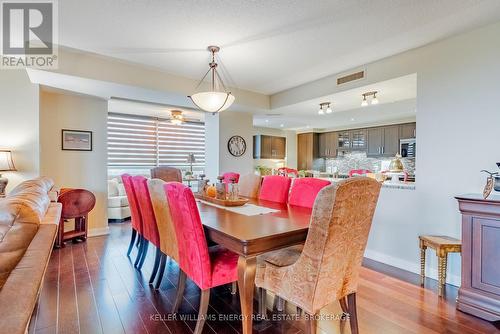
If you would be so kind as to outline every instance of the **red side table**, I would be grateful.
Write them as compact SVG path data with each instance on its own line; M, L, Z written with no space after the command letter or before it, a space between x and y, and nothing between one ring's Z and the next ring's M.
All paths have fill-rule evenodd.
M68 240L79 239L85 241L87 237L88 221L88 213L95 207L96 199L93 193L84 189L68 189L62 188L57 202L62 203L62 211L56 243L56 247L64 247L64 242ZM64 229L65 221L69 219L75 219L75 229L71 231L65 232Z

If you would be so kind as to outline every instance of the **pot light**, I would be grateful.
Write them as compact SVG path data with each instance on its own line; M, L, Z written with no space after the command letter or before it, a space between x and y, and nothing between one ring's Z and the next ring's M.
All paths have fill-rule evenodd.
M280 127L284 127L284 124L280 124Z

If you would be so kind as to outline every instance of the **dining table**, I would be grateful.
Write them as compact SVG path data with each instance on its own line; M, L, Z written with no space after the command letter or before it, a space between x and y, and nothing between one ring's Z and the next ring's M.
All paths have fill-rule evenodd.
M258 255L275 250L299 244L303 244L307 236L312 210L308 208L250 198L247 206L249 210L242 208L241 212L234 208L228 208L203 201L197 199L197 204L207 240L218 244L238 254L238 286L240 298L242 326L244 334L252 333L253 319L253 304L257 259Z

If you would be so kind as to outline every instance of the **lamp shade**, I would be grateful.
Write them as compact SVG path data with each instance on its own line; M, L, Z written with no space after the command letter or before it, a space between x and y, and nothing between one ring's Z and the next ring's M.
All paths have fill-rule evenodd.
M202 92L191 95L190 97L194 104L199 108L205 111L210 112L220 112L225 110L229 108L233 103L235 99L234 95L230 93L214 91L208 92Z
M16 171L12 158L12 152L9 150L0 150L0 171Z
M196 161L194 154L195 153L190 153L188 154L187 163L195 163Z

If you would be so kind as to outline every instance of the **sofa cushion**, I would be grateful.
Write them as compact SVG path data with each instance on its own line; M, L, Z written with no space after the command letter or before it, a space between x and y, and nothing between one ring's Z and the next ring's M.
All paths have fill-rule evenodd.
M127 196L115 196L113 197L108 197L108 208L114 208L125 207L129 206Z
M50 200L47 194L40 191L36 191L33 189L30 193L26 192L22 194L21 193L15 196L10 196L4 199L0 200L0 212L4 212L16 216L16 223L24 223L39 224L42 219L45 215L50 204Z
M37 188L41 190L46 193L47 193L53 188L54 184L53 180L47 177L41 177L34 179L25 181L16 186L13 190L9 192L8 197L15 196L22 192L23 192L29 189L36 188Z
M108 197L112 197L117 196L119 195L118 186L119 184L117 180L115 179L112 179L108 180Z
M8 230L5 229L5 233L0 244L0 289L2 288L10 273L16 266L23 256L27 248L28 248L38 229L38 225L20 223L16 223L8 228Z

